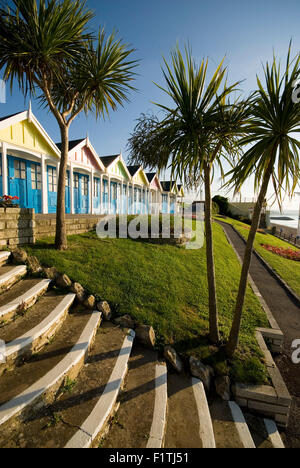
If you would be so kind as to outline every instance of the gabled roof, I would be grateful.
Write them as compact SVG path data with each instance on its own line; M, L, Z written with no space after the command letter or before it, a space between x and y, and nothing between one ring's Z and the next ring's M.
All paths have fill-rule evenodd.
M163 191L163 189L161 185L161 183L157 174L158 173L147 173L145 174L149 182L149 185L151 185L151 184L156 177L157 181L157 182L160 190Z
M167 192L171 192L173 190L175 183L176 182L166 181L161 181L161 186L162 184L163 191Z
M133 165L135 166L127 166L127 168L132 177L134 177L141 168L141 166L137 165Z
M149 182L150 183L151 183L157 174L155 173L146 173L147 178Z
M3 121L10 118L23 113L23 111L16 113L6 116L0 117L0 121Z
M1 117L0 120L0 130L4 129L9 126L14 125L25 120L34 125L34 126L44 139L49 146L58 157L60 157L60 151L59 149L45 130L38 120L34 115L31 110L31 105L28 110L10 115Z
M105 167L107 168L121 155L117 154L119 155L103 156L101 156L100 159Z
M183 186L182 184L177 184L178 194L179 198L180 196L184 197L185 195L184 191ZM180 194L181 192L181 196Z
M70 151L80 144L85 140L86 140L86 138L82 138L82 139L73 140L69 141L69 151ZM56 143L56 145L61 151L62 145L62 143Z

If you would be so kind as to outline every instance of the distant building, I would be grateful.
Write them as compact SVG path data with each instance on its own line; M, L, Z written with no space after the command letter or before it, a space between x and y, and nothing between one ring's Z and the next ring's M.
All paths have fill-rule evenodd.
M240 216L251 221L252 219L255 206L256 202L229 202L229 206L228 207L231 213L235 216ZM270 224L270 211L268 211L267 203L265 203L265 204L262 211L261 220L261 224L260 222L261 227L268 227Z

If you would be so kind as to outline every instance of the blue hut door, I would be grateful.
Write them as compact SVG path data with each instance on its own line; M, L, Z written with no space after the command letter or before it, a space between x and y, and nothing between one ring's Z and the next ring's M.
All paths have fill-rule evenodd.
M96 214L100 213L100 179L98 178L94 178L94 202L93 200L94 213Z
M122 186L121 184L117 184L117 214L121 214L122 212Z
M164 214L168 213L168 195L162 195L162 211Z
M70 214L71 212L71 206L70 187L70 173L71 172L67 171L65 185L66 183L65 190L65 210L67 214Z
M41 164L32 163L28 163L30 171L31 179L31 185L28 186L28 205L30 208L34 208L36 213L42 213L42 187L41 168Z
M133 191L132 187L129 187L128 200L128 214L133 214L133 206L132 208L133 198L132 191Z
M108 182L107 180L103 180L103 200L102 198L103 206L103 213L106 214L108 213Z
M48 173L48 213L56 213L57 199L57 169L54 167L50 166L49 165L47 169Z
M26 161L8 156L8 189L9 193L5 195L15 196L19 198L18 204L23 208L28 208L27 183L27 174Z
M111 182L111 214L116 214L117 212L117 185L115 182Z
M88 214L89 212L89 177L84 175L80 175L81 191L81 209L80 213L84 214Z
M142 190L140 189L138 189L138 209L137 213L140 214L141 214L142 200Z
M175 214L175 202L174 198L171 198L170 208L170 212L171 214Z
M74 212L75 214L79 214L80 212L80 205L79 186L79 175L78 173L74 173L73 178L74 176L74 183L73 181L74 191L73 195L74 203Z
M137 204L138 194L138 190L136 187L134 190L134 195L133 210L132 214L137 214Z
M127 214L127 186L125 185L123 185L122 203L122 214Z

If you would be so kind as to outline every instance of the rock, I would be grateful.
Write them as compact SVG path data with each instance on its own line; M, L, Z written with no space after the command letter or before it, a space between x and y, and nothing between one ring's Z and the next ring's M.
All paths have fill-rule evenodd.
M111 320L112 318L112 312L109 304L105 301L101 301L101 302L97 304L97 308L102 314L103 319L107 321Z
M15 249L12 253L13 262L19 264L25 264L27 260L28 256L26 252L22 249Z
M57 278L56 279L56 283L58 287L63 288L67 288L71 287L72 283L68 276L64 274L59 274Z
M191 374L195 377L201 380L205 388L206 392L210 391L212 377L214 376L214 372L212 368L209 366L205 365L199 360L191 355L190 360L190 366Z
M46 278L51 280L54 281L56 280L59 275L59 272L55 269L57 268L51 267L53 268L44 268L43 271Z
M89 295L85 300L83 304L86 308L93 310L95 306L96 300L94 296L93 295Z
M85 299L85 293L84 289L80 283L75 283L77 282L73 283L70 289L70 291L76 295L77 300L81 303L83 303Z
M174 349L170 346L165 346L164 350L164 354L165 358L169 361L175 370L179 373L181 373L183 369L183 365L181 360Z
M28 269L31 274L38 274L42 273L43 269L40 264L38 260L35 256L29 256L27 259L27 263Z
M220 396L222 400L226 401L230 401L231 395L231 389L230 391L231 385L230 378L227 376L220 376L215 379L215 386L217 395Z
M135 329L136 334L136 338L145 346L151 349L153 349L156 341L155 334L153 327L146 325L140 325Z
M129 316L131 315L124 315L124 316L116 318L114 322L122 328L126 328L133 329L135 328L135 324L134 320Z

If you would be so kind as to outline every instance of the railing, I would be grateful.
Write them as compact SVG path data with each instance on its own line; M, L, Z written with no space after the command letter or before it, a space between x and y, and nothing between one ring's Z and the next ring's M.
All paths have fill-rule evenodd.
M300 236L298 236L292 233L288 232L287 233L284 229L284 225L282 228L275 226L272 229L272 233L277 237L288 242L293 245L297 247L300 247Z

